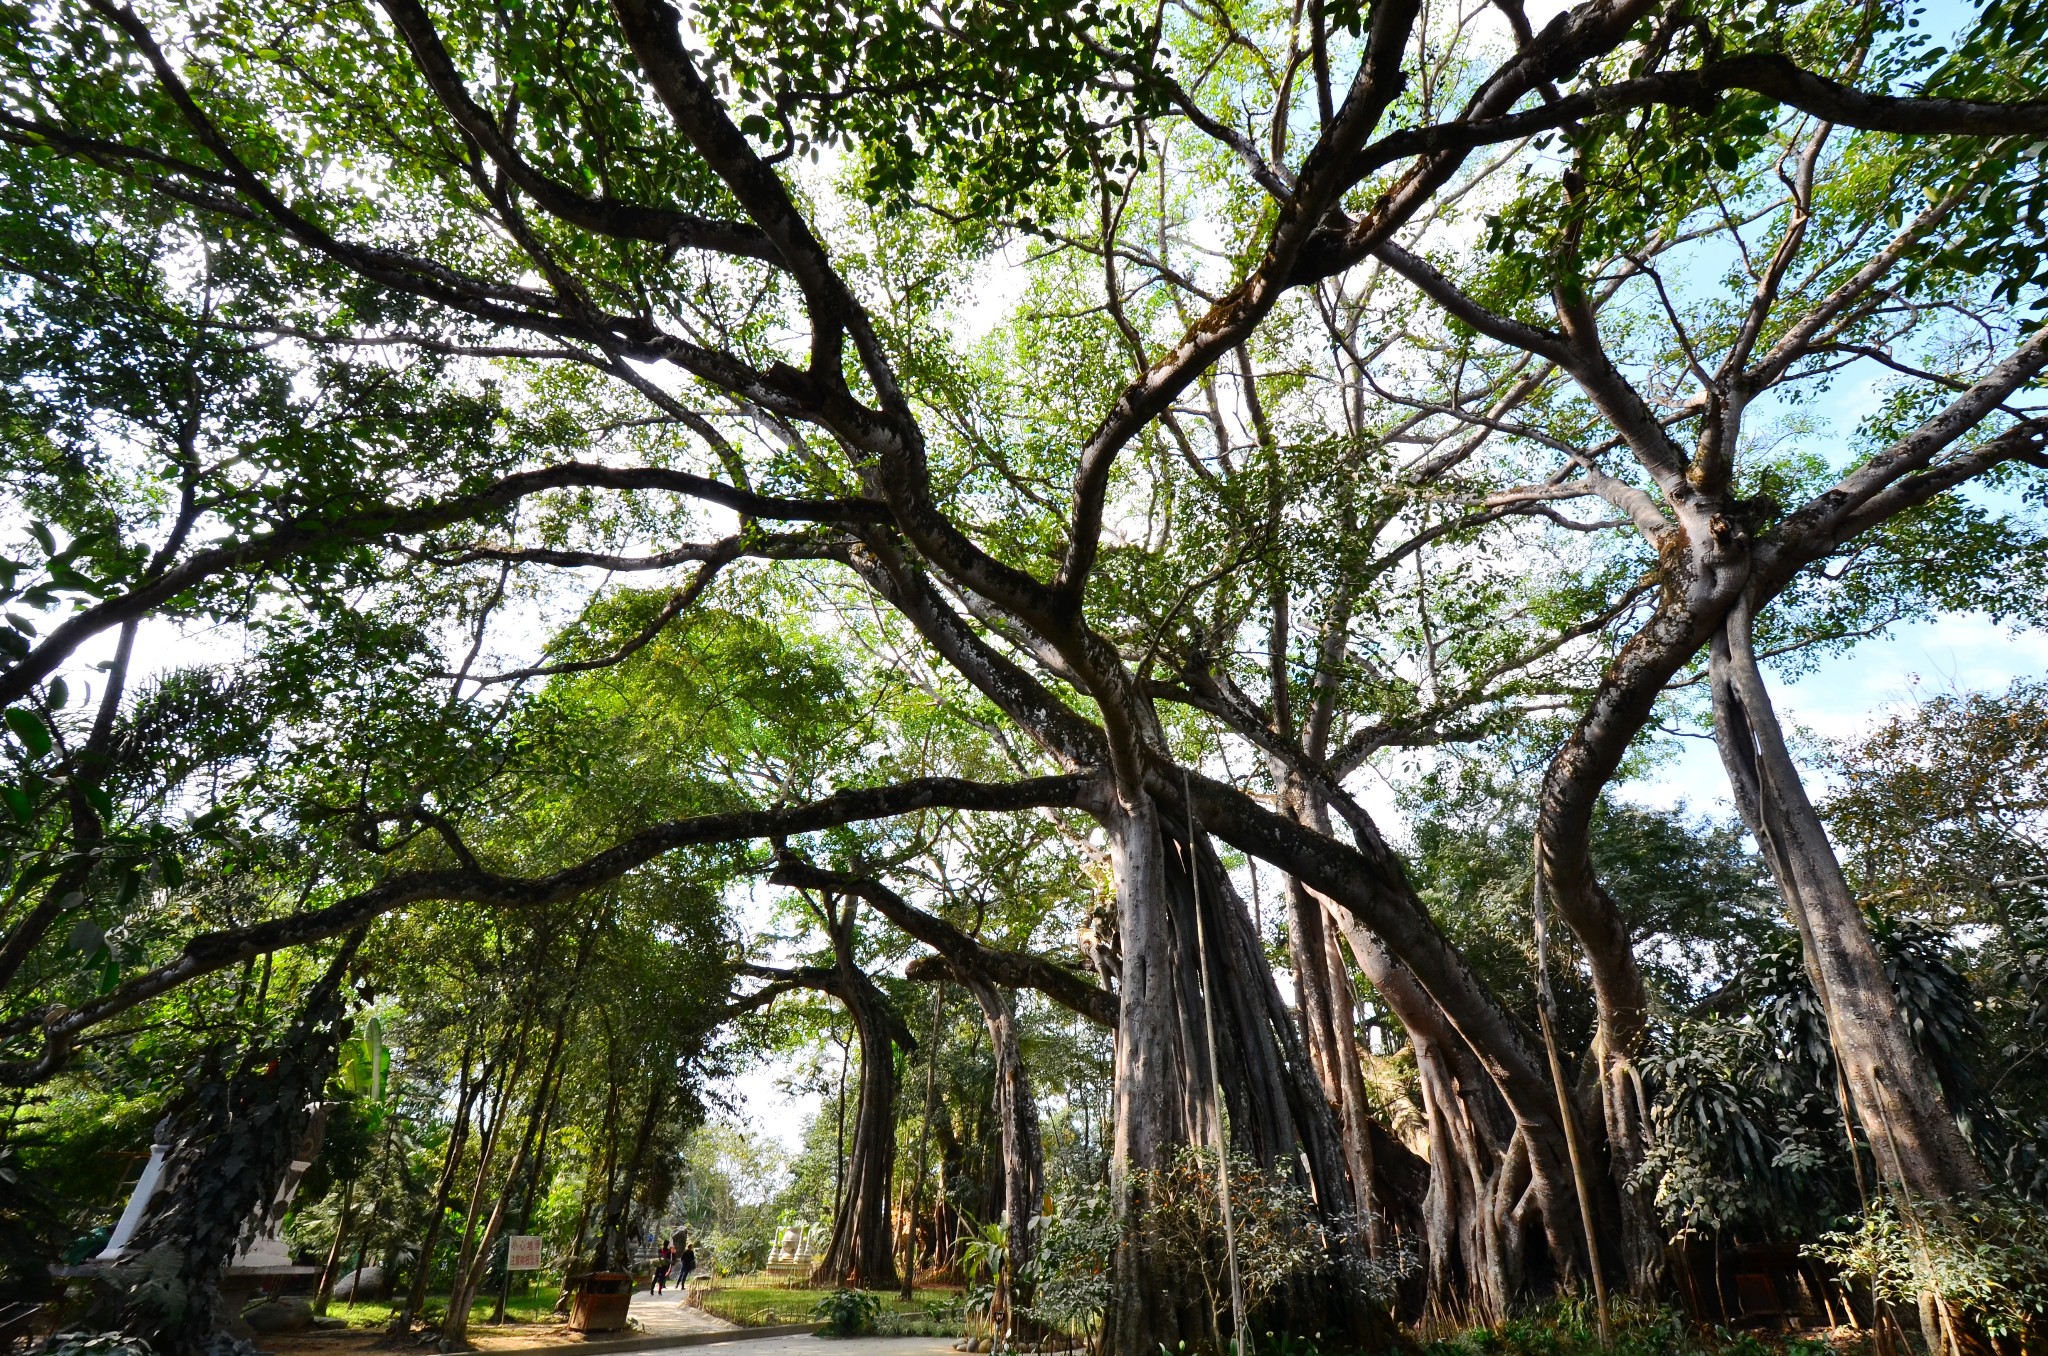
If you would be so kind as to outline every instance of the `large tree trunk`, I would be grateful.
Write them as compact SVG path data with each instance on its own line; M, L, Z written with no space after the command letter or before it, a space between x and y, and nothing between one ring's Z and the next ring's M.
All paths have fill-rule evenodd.
M1340 805L1358 843L1352 848L1251 805L1231 791L1196 780L1194 785L1205 819L1214 818L1226 840L1302 879L1338 906L1338 916L1369 979L1381 980L1364 959L1371 949L1397 956L1414 989L1416 1010L1435 1014L1455 1031L1512 1112L1530 1154L1535 1208L1542 1217L1558 1268L1568 1274L1583 1274L1569 1157L1556 1095L1526 1029L1503 1007L1435 925L1371 821L1352 805ZM1601 1202L1602 1217L1613 1214L1611 1202Z
M1102 1356L1152 1356L1185 1343L1206 1349L1217 1341L1211 1312L1146 1231L1145 1175L1168 1168L1184 1147L1210 1141L1211 1109L1206 1091L1213 1083L1200 1034L1193 931L1177 926L1156 802L1143 793L1120 801L1103 819L1116 888L1121 977L1114 1075L1112 1186L1121 1224L1101 1342Z
M892 1290L898 1283L889 1228L888 1205L895 1154L895 1104L897 1081L892 1044L882 1021L862 1011L866 1004L854 1003L853 1010L860 1054L860 1074L853 1140L847 1166L845 1199L835 1218L831 1240L813 1275L813 1285Z
M898 1082L893 1046L914 1045L879 991L853 964L850 931L856 903L847 901L844 926L834 925L841 995L854 1022L860 1058L860 1075L853 1141L847 1167L845 1198L835 1217L831 1242L813 1274L813 1285L873 1289L896 1289L898 1282L889 1219L889 1205L896 1152L895 1125Z
M1561 1178L1563 1148L1551 1146L1549 1176L1538 1175L1530 1147L1540 1137L1555 1137L1556 1123L1519 1124L1468 1046L1415 978L1375 937L1347 914L1338 916L1361 970L1406 1029L1415 1053L1429 1139L1429 1187L1422 1210L1425 1278L1424 1316L1444 1327L1499 1321L1518 1298L1580 1268L1577 1219L1568 1181Z
M1806 969L1827 1016L1834 1053L1884 1180L1912 1200L1937 1202L1982 1188L1986 1179L1942 1096L1938 1080L1914 1045L1864 918L1789 753L1753 651L1751 615L1745 605L1734 609L1712 645L1711 670L1717 738L1741 814L1756 837L1801 937Z
M1446 1007L1364 922L1350 902L1310 892L1325 905L1322 918L1328 943L1343 935L1361 971L1407 1029L1414 1043L1431 1141L1428 1199L1413 1204L1422 1222L1426 1256L1424 1312L1446 1319L1500 1317L1520 1294L1543 1292L1563 1278L1585 1275L1583 1237L1554 1088L1537 1073L1524 1037L1487 994L1453 986L1471 1031L1492 1039L1486 1060ZM1290 816L1325 836L1331 836L1326 804L1313 788L1302 787ZM1348 977L1339 956L1334 977L1349 1007ZM1423 909L1403 879L1388 883L1404 892L1417 914ZM1368 842L1370 824L1352 824L1355 835ZM1362 1104L1362 1085L1343 1090ZM1392 1213L1405 1213L1409 1203L1400 1202Z
M1106 1351L1155 1352L1160 1344L1218 1345L1215 1316L1191 1277L1173 1275L1142 1230L1145 1203L1128 1173L1167 1166L1185 1145L1213 1142L1215 1076L1208 1059L1204 1023L1212 1020L1231 1150L1264 1168L1285 1171L1307 1190L1331 1241L1325 1265L1294 1277L1268 1301L1267 1317L1293 1331L1315 1331L1346 1347L1374 1349L1394 1339L1390 1314L1364 1294L1362 1270L1366 1255L1337 1117L1316 1075L1294 1018L1283 1002L1248 912L1204 837L1197 836L1190 858L1184 820L1162 837L1159 810L1150 806L1120 823L1110 839L1118 877L1123 968L1122 1013L1118 1036L1116 1188L1129 1214L1104 1341ZM1130 831L1141 823L1153 852ZM1200 952L1206 950L1209 972L1204 986ZM1203 937L1195 935L1198 907Z
M1306 1047L1326 1097L1337 1114L1346 1170L1352 1185L1354 1209L1369 1253L1377 1255L1385 1244L1386 1210L1376 1198L1372 1126L1365 1093L1350 974L1340 941L1344 925L1331 901L1291 875L1286 878L1290 952L1296 978L1297 1006ZM1296 777L1290 777L1285 802L1291 816L1328 836L1332 829L1325 804Z
M1007 1297L1006 1330L1013 1339L1023 1335L1015 1311L1032 1303L1032 1295L1028 1280L1033 1244L1031 1227L1043 1190L1043 1158L1037 1107L1019 1051L1014 1000L985 977L955 972L981 1007L991 1039L995 1074L995 1109L1000 1124L1001 1142L1003 1221L1006 1227L1007 1261L1003 1287Z

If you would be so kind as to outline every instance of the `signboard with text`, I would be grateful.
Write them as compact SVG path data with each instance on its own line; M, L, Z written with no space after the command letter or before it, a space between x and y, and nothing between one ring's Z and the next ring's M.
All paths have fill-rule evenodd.
M539 1270L542 1266L542 1241L539 1236L523 1235L512 1235L507 1237L507 1270Z

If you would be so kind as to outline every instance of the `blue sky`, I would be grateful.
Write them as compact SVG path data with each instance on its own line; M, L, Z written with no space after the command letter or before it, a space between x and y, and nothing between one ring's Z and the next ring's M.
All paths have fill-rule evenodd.
M2048 631L2008 629L1979 614L1959 614L1906 623L1844 655L1824 659L1814 670L1793 680L1778 679L1772 686L1783 720L1810 736L1837 739L1867 728L1898 709L1950 691L2001 691L2016 678L2048 675ZM1668 760L1625 789L1633 799L1659 806L1685 801L1696 809L1731 815L1724 775L1712 745L1704 739L1671 739Z

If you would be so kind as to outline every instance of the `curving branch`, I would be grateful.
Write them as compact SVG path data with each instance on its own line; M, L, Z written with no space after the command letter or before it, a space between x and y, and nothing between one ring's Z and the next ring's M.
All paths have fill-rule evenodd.
M566 901L615 881L631 871L675 850L809 833L848 824L936 809L1000 812L1076 805L1088 786L1088 778L1057 775L1004 784L945 777L913 779L887 786L846 790L804 805L696 816L652 826L570 867L539 877L513 877L474 867L407 871L322 908L235 929L204 933L189 940L177 958L129 980L110 993L74 1009L55 1004L38 1015L0 1025L0 1040L19 1038L40 1027L45 1047L37 1060L0 1064L0 1086L33 1083L60 1068L82 1032L191 980L266 953L338 935L411 903L440 900L507 908L529 908Z
M527 162L500 126L472 97L428 12L415 0L379 0L382 7L404 39L430 89L462 131L507 178L546 211L573 226L612 238L640 240L673 248L703 250L780 265L782 259L764 232L752 224L712 220L692 213L604 197L592 198L546 175Z
M1594 117L1666 104L1710 111L1720 96L1735 91L1758 94L1832 124L1853 129L1919 136L2038 137L2048 133L2048 101L1996 102L1865 93L1803 68L1780 54L1756 53L1719 60L1692 71L1661 72L1565 95L1523 112L1491 117L1467 117L1392 133L1362 150L1357 168L1362 175L1406 159L1467 151L1556 131Z
M308 513L269 531L198 552L126 593L104 599L53 628L29 655L0 670L0 706L18 701L62 665L79 646L96 634L146 614L222 574L253 571L321 550L379 537L422 532L493 514L530 495L567 487L657 491L681 494L756 517L794 521L850 523L888 520L887 506L864 499L807 500L760 494L692 473L656 467L617 468L574 462L505 476L484 489L411 505L378 504L333 516Z
M783 852L769 882L860 897L897 928L936 951L950 965L965 975L983 977L1004 988L1037 990L1056 1003L1104 1027L1115 1028L1118 1012L1118 997L1052 961L1026 953L988 947L946 921L909 903L880 880L821 868L793 853Z
M728 1011L735 1015L771 1000L773 996L798 989L824 993L837 998L850 1008L866 1004L872 1013L880 1018L891 1041L906 1052L914 1051L919 1047L907 1026L869 976L856 969L849 985L848 976L835 966L774 967L752 963L743 963L737 967L740 974L769 981L762 990L737 1001Z

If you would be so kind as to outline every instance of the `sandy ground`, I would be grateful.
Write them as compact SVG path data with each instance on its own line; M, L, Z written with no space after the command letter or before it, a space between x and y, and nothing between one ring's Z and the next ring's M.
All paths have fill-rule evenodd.
M755 1338L740 1338L712 1345L674 1348L680 1356L953 1356L952 1339L943 1337L908 1337L835 1339L826 1344L812 1335ZM282 1356L340 1356L344 1353L386 1351L373 1345L378 1334L365 1332L278 1338L265 1343L266 1349ZM500 1334L479 1334L481 1350L493 1350L484 1343ZM662 1356L661 1349L651 1349L632 1356ZM571 1348L581 1343L572 1338L559 1344ZM518 1343L508 1340L495 1349L503 1349ZM531 1344L531 1331L520 1334ZM509 1339L518 1329L503 1334Z
M594 1341L734 1331L735 1325L699 1310L684 1306L680 1292L672 1290L662 1295L636 1292L628 1313L635 1326L625 1331L591 1335ZM296 1334L272 1334L258 1339L261 1349L277 1356L365 1356L369 1353L403 1352L409 1349L381 1347L382 1331L371 1329L335 1329ZM584 1335L568 1331L562 1324L517 1323L500 1326L473 1322L468 1333L472 1346L486 1353L541 1347L577 1348L585 1344ZM415 1349L423 1353L432 1352L431 1344ZM750 1342L747 1349L752 1356L758 1348Z

